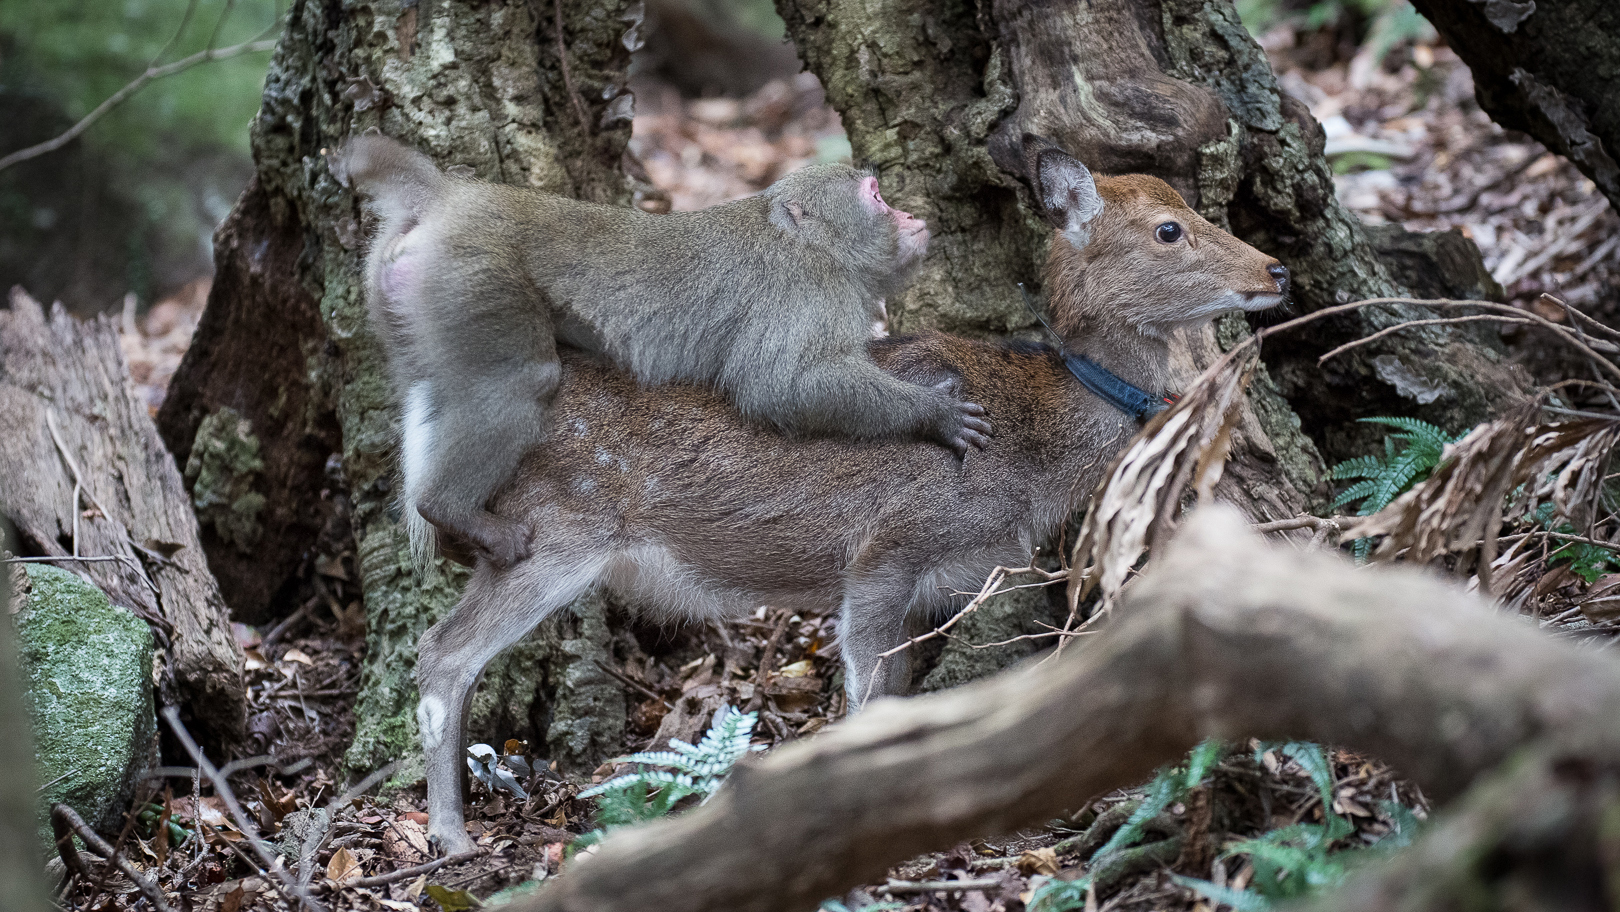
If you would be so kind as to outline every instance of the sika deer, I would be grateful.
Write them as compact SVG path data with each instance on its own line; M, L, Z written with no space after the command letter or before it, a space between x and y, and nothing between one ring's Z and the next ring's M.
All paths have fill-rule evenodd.
M720 395L696 387L639 388L630 375L582 356L565 356L553 432L543 452L533 452L491 506L536 530L531 556L504 570L480 561L455 612L420 639L418 716L427 754L431 835L447 853L467 849L459 784L464 712L483 666L550 614L595 586L666 618L736 617L764 603L806 612L839 611L847 693L853 708L869 693L897 694L909 679L905 662L886 661L881 679L871 682L879 654L903 641L906 617L933 615L957 601L949 592L976 590L992 567L1022 563L1092 493L1107 462L1137 430L1139 417L1162 408L1170 332L1228 311L1266 309L1282 302L1289 281L1284 266L1199 217L1165 182L1140 175L1094 178L1079 161L1048 145L1033 148L1031 176L1055 232L1047 273L1050 312L1064 347L983 342L936 333L870 343L872 356L888 371L915 384L948 383L996 416L996 434L987 449L962 460L930 443L791 439L743 421Z

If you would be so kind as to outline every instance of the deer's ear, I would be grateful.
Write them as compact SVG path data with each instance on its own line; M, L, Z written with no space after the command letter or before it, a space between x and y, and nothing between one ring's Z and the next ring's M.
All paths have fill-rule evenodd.
M1036 163L1036 180L1042 205L1049 223L1063 232L1073 246L1082 247L1089 242L1092 225L1105 207L1090 172L1081 162L1056 147L1041 150Z

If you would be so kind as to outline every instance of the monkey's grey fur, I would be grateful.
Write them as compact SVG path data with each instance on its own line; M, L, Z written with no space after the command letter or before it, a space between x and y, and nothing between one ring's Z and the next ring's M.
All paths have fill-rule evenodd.
M331 158L332 173L367 199L380 221L366 264L366 293L373 320L387 342L392 373L404 402L403 503L414 549L424 558L434 550L434 525L463 539L501 567L528 556L530 529L486 510L489 496L511 476L522 454L545 439L559 378L557 342L607 355L649 385L685 379L718 387L745 416L795 436L931 440L962 454L989 441L982 407L953 398L954 383L925 386L904 381L876 367L865 346L886 297L901 289L927 244L923 223L882 203L873 178L847 166L818 165L788 175L759 195L697 212L653 216L634 209L584 203L541 191L445 175L426 156L378 134L354 137Z

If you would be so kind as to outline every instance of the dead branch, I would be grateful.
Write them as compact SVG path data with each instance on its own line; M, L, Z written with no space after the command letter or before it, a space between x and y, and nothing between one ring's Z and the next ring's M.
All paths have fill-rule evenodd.
M179 719L177 707L166 707L161 714L173 733L205 776L209 779L231 818L245 839L261 867L260 874L290 901L295 900L315 912L324 912L325 907L315 900L307 888L292 878L282 863L267 850L253 821L247 816L226 779L207 757Z
M113 847L92 830L72 808L65 804L58 803L52 806L50 817L58 851L69 872L77 874L83 879L89 878L73 842L73 836L77 835L89 849L110 863L126 876L158 912L172 912L161 889L155 882L139 871Z
M201 547L199 523L179 468L158 435L144 403L133 392L114 324L105 317L81 323L57 306L49 313L19 289L12 293L10 310L0 310L0 426L13 431L0 437L0 509L15 525L20 546L41 559L70 560L99 588L151 624L165 656L158 700L187 705L196 731L210 743L229 743L240 737L246 722L241 650L231 632L229 615Z
M203 63L227 59L245 54L273 50L277 41L261 38L223 48L209 48L166 65L151 65L134 79L105 100L65 132L54 138L0 157L0 172L16 164L57 150L76 139L104 115L127 100L152 81L173 75Z
M1559 743L1584 730L1612 757L1620 748L1620 663L1548 637L1430 576L1403 568L1358 570L1337 556L1263 545L1231 511L1216 507L1190 517L1178 539L1124 596L1109 628L1063 658L944 693L905 701L882 700L816 739L786 746L761 762L744 764L707 804L682 817L618 833L541 894L513 905L522 912L644 910L807 910L853 886L879 879L893 863L976 836L1008 832L1084 804L1098 794L1141 781L1206 737L1300 738L1346 745L1382 757L1439 798L1451 797L1527 742Z

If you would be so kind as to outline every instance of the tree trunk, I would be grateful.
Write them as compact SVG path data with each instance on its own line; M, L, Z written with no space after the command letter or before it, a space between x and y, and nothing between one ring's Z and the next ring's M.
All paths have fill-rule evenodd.
M27 554L57 557L84 556L102 560L61 564L83 574L112 599L149 623L164 654L158 701L181 706L192 729L211 745L228 746L241 739L246 718L241 653L231 631L227 612L200 547L198 524L177 467L153 427L145 405L135 396L112 322L104 316L83 324L57 306L50 315L19 290L14 291L9 311L0 311L0 428L0 513L12 520Z
M1620 6L1609 0L1413 0L1415 6L1434 26L1471 69L1480 106L1501 126L1524 131L1572 162L1594 182L1615 208L1620 209L1620 58Z
M1051 137L1100 172L1147 172L1165 179L1205 216L1282 260L1294 274L1293 302L1307 312L1348 299L1388 295L1402 291L1357 220L1338 204L1322 150L1322 133L1303 105L1281 93L1263 53L1241 25L1230 0L1002 0L973 7L944 0L779 0L778 6L805 59L826 84L857 154L880 167L892 198L932 221L936 247L918 282L891 310L900 329L924 326L982 332L1029 327L1015 284L1036 281L1042 235L1017 199L1024 170L1017 149L1025 131ZM1336 458L1364 436L1351 422L1363 415L1415 412L1447 426L1463 427L1482 419L1491 404L1518 390L1495 349L1459 332L1408 333L1359 350L1322 369L1314 361L1327 348L1415 314L1409 309L1367 310L1267 347L1269 374L1254 385L1244 425L1257 432L1235 450L1235 472L1278 479L1276 497L1252 498L1235 482L1224 491L1256 517L1301 508L1321 495L1319 449ZM1206 361L1218 339L1213 331L1191 342L1187 371ZM1245 330L1235 319L1221 327L1228 339Z
M255 439L264 467L239 483L286 509L269 511L249 532L265 559L254 568L221 536L214 537L209 555L220 566L228 597L248 614L260 611L297 568L325 522L333 484L345 488L368 618L368 653L357 712L359 728L347 762L366 771L396 758L419 757L413 674L416 637L454 604L464 573L446 564L418 572L410 560L394 504L397 407L362 300L359 267L365 244L357 199L334 181L321 154L347 136L374 128L422 149L446 165L465 165L481 178L530 185L597 202L627 202L634 188L619 169L634 108L623 84L640 17L625 0L602 3L538 0L491 4L446 0L300 0L294 3L267 78L263 105L251 132L257 177L220 233L218 282L163 416L165 432L176 453L190 453L210 428L207 418L234 409L238 433ZM600 705L618 693L592 665L606 643L601 606L593 602L576 636L566 626L560 642L530 644L490 669L488 693L509 693L518 706L489 706L488 717L511 724L538 717L602 753L619 748L612 711L577 719L567 707ZM502 683L508 670L541 664L556 688L551 707L530 708L540 684ZM491 731L489 737L543 736L545 732ZM330 478L326 466L336 455L341 478Z

